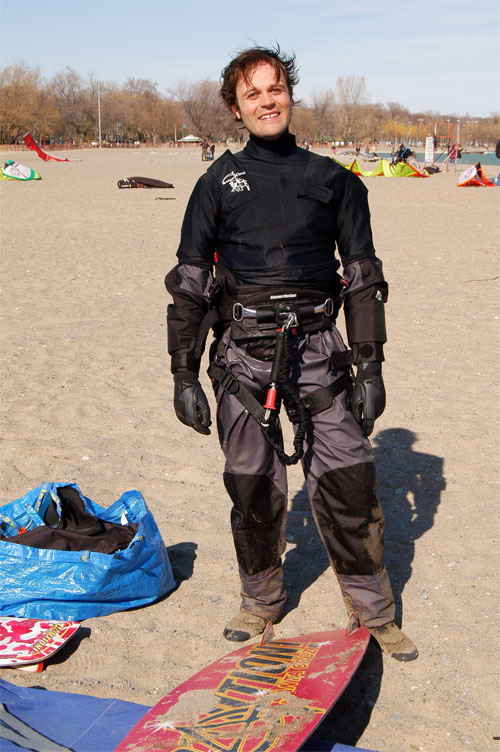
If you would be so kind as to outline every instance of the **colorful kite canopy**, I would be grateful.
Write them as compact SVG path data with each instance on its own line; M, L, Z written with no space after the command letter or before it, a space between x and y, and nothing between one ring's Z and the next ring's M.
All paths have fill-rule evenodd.
M82 161L79 159L71 159L58 157L53 155L49 154L45 151L37 144L32 135L28 131L23 138L23 141L27 147L29 149L36 152L41 159L45 161L53 160L56 161L61 162Z
M10 160L5 163L4 168L0 168L1 180L16 180L20 181L39 180L41 179L40 174L34 170L26 166L12 160Z
M429 173L424 168L420 167L416 161L399 162L394 165L389 161L381 158L373 170L363 170L355 158L349 166L337 160L333 160L342 166L360 176L365 177L383 176L388 177L429 177Z
M486 177L480 162L479 161L465 170L460 176L457 182L457 187L467 187L471 186L482 187L495 187L496 183Z

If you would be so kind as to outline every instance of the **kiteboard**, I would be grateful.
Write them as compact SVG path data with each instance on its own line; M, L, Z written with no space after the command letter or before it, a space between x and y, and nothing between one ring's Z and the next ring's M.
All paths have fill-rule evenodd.
M19 618L0 616L0 667L16 668L37 672L42 670L44 661L58 651L61 647L67 643L80 627L79 623L72 621L53 621L24 618Z
M295 752L312 733L345 689L360 663L366 650L370 637L369 630L361 626L349 635L346 629L312 633L293 638L273 639L268 642L247 645L214 662L171 691L138 722L116 748L115 752L200 752Z

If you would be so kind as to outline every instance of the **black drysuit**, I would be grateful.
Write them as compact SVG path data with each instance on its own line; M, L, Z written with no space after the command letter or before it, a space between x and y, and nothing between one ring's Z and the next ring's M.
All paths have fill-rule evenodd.
M186 211L176 265L166 277L166 286L174 301L168 308L168 334L173 373L198 375L200 364L200 330L207 311L215 258L216 278L221 261L232 275L232 282L247 292L306 296L312 290L318 295L337 297L341 287L347 334L354 364L383 360L383 344L386 340L384 310L388 290L373 246L366 187L358 177L328 158L297 148L294 137L288 132L272 143L252 137L241 153L225 152L196 183ZM349 612L354 612L365 626L380 626L394 619L394 601L383 559L383 516L375 491L375 474L370 445L346 405L346 396L341 387L329 405L311 417L305 439L302 465L315 522L335 571ZM231 523L241 579L243 608L266 618L276 619L284 606L285 595L281 557L284 551L287 501L286 469L262 435L261 428L235 396L216 386L218 434L226 458L224 482L232 501ZM323 316L322 325L298 331L291 372L302 397L345 378L346 348L332 318L325 324ZM268 386L271 367L263 336L254 322L245 333L238 322L226 321L215 330L224 347L225 365L237 379L257 390ZM340 263L334 255L337 249L343 268L342 281L337 273Z

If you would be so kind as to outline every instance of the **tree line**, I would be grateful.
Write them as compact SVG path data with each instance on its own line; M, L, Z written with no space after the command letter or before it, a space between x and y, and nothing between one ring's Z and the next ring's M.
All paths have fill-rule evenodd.
M164 96L159 92L157 84L149 79L128 78L121 86L111 82L98 82L92 75L85 79L69 66L46 80L38 68L20 62L0 69L0 144L18 144L28 130L39 142L85 144L97 141L100 129L103 143L141 142L154 144L174 141L189 133L219 141L236 140L242 137L241 130L220 100L218 83L207 79L198 82L178 81ZM291 127L300 142L337 143L371 142L416 143L435 133L443 139L460 140L465 146L484 145L495 142L498 136L500 117L496 112L488 118L433 112L411 112L398 102L371 104L364 76L347 75L338 77L334 88L314 92L308 103L296 102Z

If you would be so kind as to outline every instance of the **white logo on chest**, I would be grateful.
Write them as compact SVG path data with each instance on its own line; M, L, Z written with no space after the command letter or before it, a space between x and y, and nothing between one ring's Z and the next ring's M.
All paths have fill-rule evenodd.
M232 192L240 192L244 190L250 191L250 187L247 180L241 177L243 175L247 173L243 172L237 173L233 171L225 176L222 180L222 185L230 184Z

